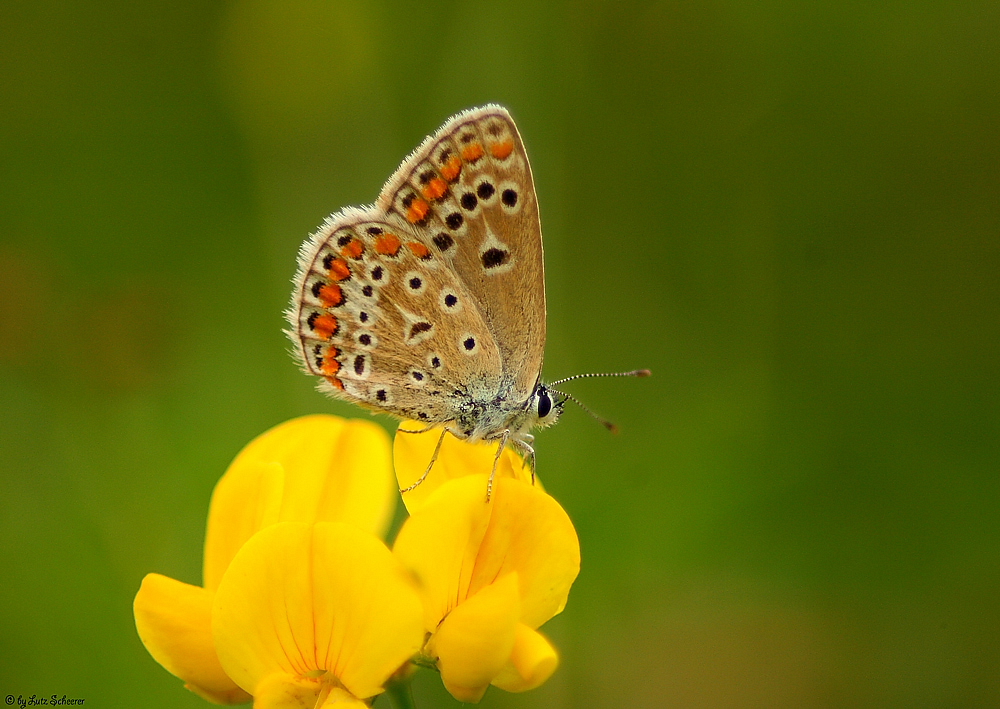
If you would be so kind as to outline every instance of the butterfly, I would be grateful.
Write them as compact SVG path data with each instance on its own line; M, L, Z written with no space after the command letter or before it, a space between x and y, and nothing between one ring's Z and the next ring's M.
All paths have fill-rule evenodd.
M511 115L503 107L491 104L454 115L400 164L371 207L347 207L330 216L300 249L291 305L286 313L294 354L305 372L321 377L320 390L367 408L442 429L434 459L446 432L470 442L498 441L497 459L508 442L534 463L532 428L550 426L558 419L569 396L549 389L541 380L546 327L543 250L537 198L525 148ZM623 374L645 376L647 370Z

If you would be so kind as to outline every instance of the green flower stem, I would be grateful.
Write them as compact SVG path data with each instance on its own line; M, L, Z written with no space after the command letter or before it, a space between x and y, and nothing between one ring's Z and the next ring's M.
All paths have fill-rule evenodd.
M411 688L411 684L408 679L403 681L390 683L385 690L393 709L415 709Z

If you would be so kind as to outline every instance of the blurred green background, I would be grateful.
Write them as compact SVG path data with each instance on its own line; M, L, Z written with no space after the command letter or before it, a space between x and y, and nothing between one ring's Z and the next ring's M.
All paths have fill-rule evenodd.
M649 366L653 379L575 382L570 390L623 428L613 437L577 409L538 439L540 475L578 525L584 565L565 612L544 627L563 652L563 665L547 686L522 696L490 689L483 707L1000 707L1000 6L995 2L426 2L8 2L0 6L0 694L84 697L88 706L204 707L148 656L134 630L130 602L150 570L198 584L205 517L212 486L240 447L272 424L308 412L368 415L318 395L288 357L282 319L299 244L324 216L344 205L370 202L404 155L455 111L489 101L505 103L516 118L532 159L546 239L549 335L546 376ZM417 707L457 707L432 673L416 681Z

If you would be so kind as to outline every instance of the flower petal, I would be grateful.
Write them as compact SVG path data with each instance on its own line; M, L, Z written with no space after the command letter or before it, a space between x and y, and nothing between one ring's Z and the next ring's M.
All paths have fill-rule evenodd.
M514 647L509 661L492 682L493 685L510 692L521 692L533 689L541 685L553 674L559 663L557 652L545 636L520 622L516 630Z
M263 678L256 686L254 692L254 709L300 709L314 706L322 688L320 678L300 677L280 672L275 672Z
M426 628L430 630L458 604L499 578L513 571L517 572L520 584L521 621L535 629L564 608L571 585L579 572L580 558L578 537L566 513L552 497L528 484L509 478L495 480L493 500L486 505L483 494L487 475L458 478L443 485L403 524L394 546L394 554L419 577L424 602Z
M322 704L317 709L322 709L326 707L336 707L339 709L370 709L367 703L358 699L345 690L336 687L332 687Z
M489 527L477 555L476 566L469 583L469 594L474 593L497 578L515 570L520 579L521 621L532 628L536 628L564 609L572 584L580 570L580 553L578 537L568 515L553 497L528 484L512 479L500 479L494 485L495 497Z
M423 602L425 630L433 632L441 621L458 604L466 599L471 575L475 567L478 553L489 524L493 506L485 503L486 475L464 477L444 484L403 524L394 543L393 552L417 577Z
M250 460L238 465L234 463L216 485L211 501L207 527L203 566L203 581L206 589L214 591L233 557L243 544L258 530L278 521L285 476L283 467L279 463Z
M205 553L204 576L206 588L214 589L233 556L247 539L260 529L279 520L349 522L377 534L384 534L391 519L395 504L395 492L388 441L384 430L372 422L323 415L295 418L273 428L254 439L240 452L216 487L210 509Z
M286 471L286 484L281 513L282 521L312 522L346 522L379 536L384 535L392 518L396 502L396 488L392 467L390 446L386 432L374 422L354 419L345 421L332 416L310 416L295 420L301 427L298 440L289 442L285 452L289 457L282 461ZM339 422L339 435L334 435L335 422Z
M438 659L438 668L446 688L457 699L464 702L478 702L491 682L501 671L510 658L515 642L517 619L520 613L517 572L508 574L459 605L445 618L428 643L427 653Z
M211 632L211 611L213 596L212 592L157 574L148 574L144 579L134 601L134 613L138 634L149 652L165 669L186 682L187 688L208 700L220 704L234 704L246 702L251 698L232 681L223 670L216 654Z
M258 683L254 696L254 709L293 709L335 707L342 709L369 709L368 704L358 699L340 687L328 684L323 677L299 677L280 672L276 672L264 678Z
M469 443L445 432L438 457L426 479L416 488L404 494L403 499L408 510L412 515L440 485L455 478L475 474L489 474L492 470L498 442ZM429 465L443 429L434 429L421 433L401 433L399 429L415 431L421 431L426 426L414 421L404 421L399 426L393 442L393 461L399 488L404 489L416 482L424 473ZM531 482L531 471L509 446L503 453L498 465L496 477L517 478Z
M420 602L409 578L389 551L375 536L344 523L319 523L315 525L282 522L261 530L239 550L219 585L213 608L213 633L221 665L238 684L252 694L262 680L277 671L300 677L321 671L329 671L355 697L366 698L378 693L389 676L420 648L423 637Z

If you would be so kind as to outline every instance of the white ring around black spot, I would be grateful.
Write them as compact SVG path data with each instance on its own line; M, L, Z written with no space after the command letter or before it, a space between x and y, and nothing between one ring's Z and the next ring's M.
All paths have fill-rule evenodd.
M368 274L371 281L381 287L390 282L390 269L383 263L379 262L375 262L369 267Z
M478 176L470 178L469 184L456 190L455 196L461 208L461 212L465 219L475 219L481 211L480 200L477 194L477 185L483 180Z
M427 290L427 275L416 271L408 271L404 277L403 282L406 292L416 296L421 295Z
M515 214L519 212L524 201L525 195L521 185L511 180L505 180L497 186L497 191L499 195L499 203L506 214Z
M441 290L438 300L441 310L446 313L453 314L461 312L464 307L463 301L453 289L446 288Z
M346 376L351 379L358 379L363 380L369 377L372 369L370 356L365 354L348 354L346 358L346 367L341 370L342 373L346 368Z
M354 338L359 348L369 351L376 349L378 343L378 339L373 333L366 331L359 331Z
M479 351L480 346L478 337L471 333L465 333L459 340L459 349L465 354L469 356L476 355Z
M435 330L433 324L425 320L420 320L405 324L404 340L407 345L413 346L435 335Z
M475 186L476 194L481 204L488 206L494 203L498 197L498 193L495 181L488 175L477 175L473 180L472 184Z
M356 316L358 324L367 328L372 328L376 321L375 308L363 308L358 310Z
M460 237L467 234L468 226L461 207L455 199L447 199L440 205L439 210L442 219L447 233L451 235Z

